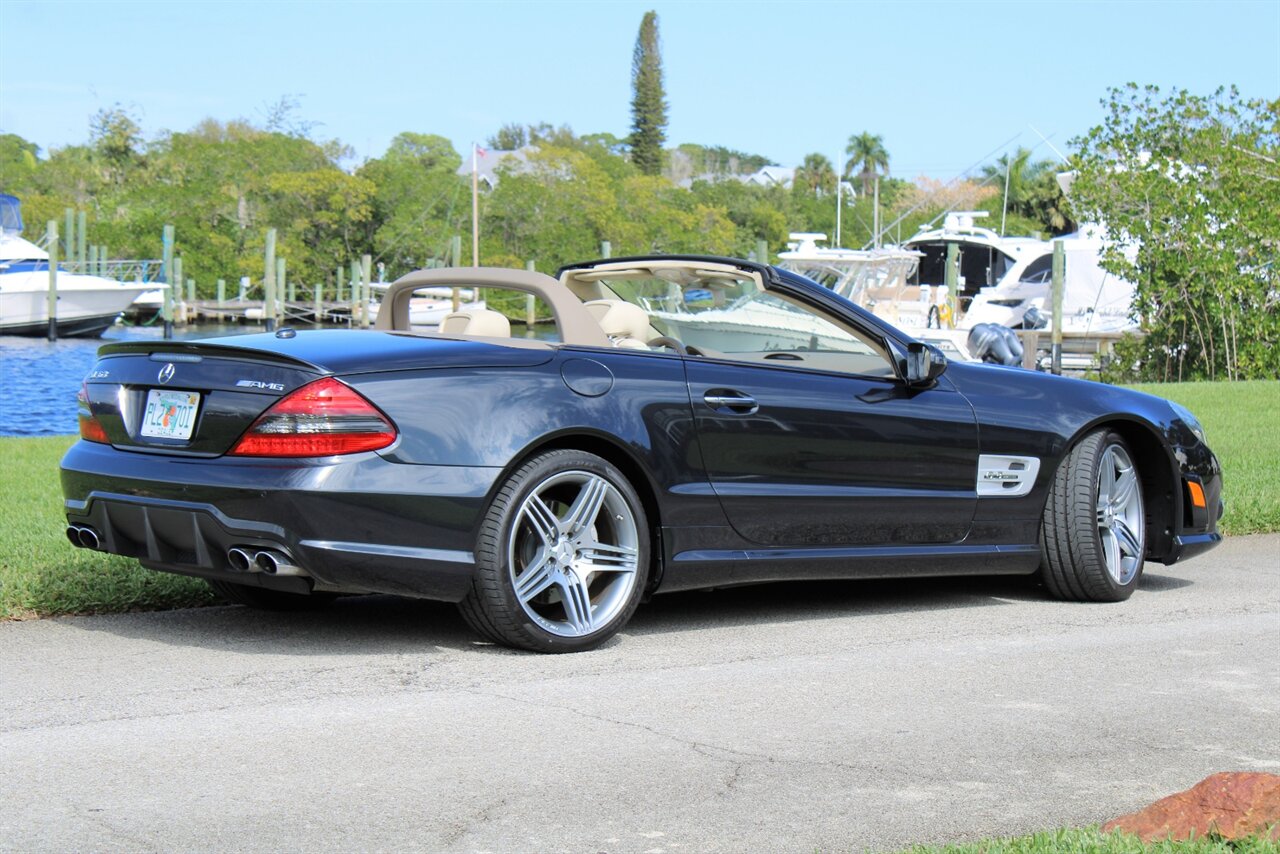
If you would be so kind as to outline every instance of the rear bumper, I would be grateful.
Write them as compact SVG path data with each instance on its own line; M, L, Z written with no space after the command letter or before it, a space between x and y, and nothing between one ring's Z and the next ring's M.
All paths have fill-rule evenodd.
M311 461L176 458L134 453L79 441L61 463L67 523L94 528L104 551L136 558L147 568L282 589L314 588L352 592L378 592L455 601L465 596L472 578L474 531L499 468L406 465L390 462L373 453ZM235 570L227 554L234 547L277 550L292 559L305 575L286 579Z

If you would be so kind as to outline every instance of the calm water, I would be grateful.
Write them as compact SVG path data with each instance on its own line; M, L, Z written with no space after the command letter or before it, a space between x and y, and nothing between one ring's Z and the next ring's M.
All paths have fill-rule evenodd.
M163 339L162 329L158 324L153 326L111 327L100 339L70 338L51 343L42 338L0 336L0 436L31 436L73 434L78 431L76 395L86 375L96 360L98 347L114 341ZM194 339L263 332L264 326L247 325L207 325L175 329L174 338ZM533 336L554 338L554 328L539 328ZM524 324L512 323L513 335L524 336Z
M86 374L95 362L98 348L106 343L125 340L159 340L163 338L162 329L158 324L150 327L112 327L100 338L68 338L51 343L42 338L0 336L0 436L31 436L77 433L76 395ZM214 326L205 325L176 331L174 338L193 339L264 331L263 327L247 325Z

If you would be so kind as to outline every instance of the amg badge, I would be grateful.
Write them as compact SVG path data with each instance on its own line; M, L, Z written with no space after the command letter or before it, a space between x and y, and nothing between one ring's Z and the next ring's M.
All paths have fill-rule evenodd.
M236 387L245 388L253 388L276 391L284 391L285 386L281 383L274 383L245 379L241 379L236 382Z

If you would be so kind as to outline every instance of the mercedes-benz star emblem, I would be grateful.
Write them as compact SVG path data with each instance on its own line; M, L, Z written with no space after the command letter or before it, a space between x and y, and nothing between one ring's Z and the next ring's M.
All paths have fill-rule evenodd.
M158 378L158 382L161 384L166 384L171 380L175 372L175 367L173 363L168 363L159 371Z

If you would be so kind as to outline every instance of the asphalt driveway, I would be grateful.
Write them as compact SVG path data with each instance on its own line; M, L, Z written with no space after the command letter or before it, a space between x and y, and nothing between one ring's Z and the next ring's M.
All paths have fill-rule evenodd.
M778 585L656 598L621 636L596 653L553 657L514 653L475 642L451 606L378 597L342 600L328 611L303 615L262 614L236 607L0 624L0 850L85 850L810 851L858 851L1100 822L1223 770L1280 771L1280 536L1235 538L1205 557L1169 568L1153 566L1128 604L1086 605L1052 602L1022 579Z

